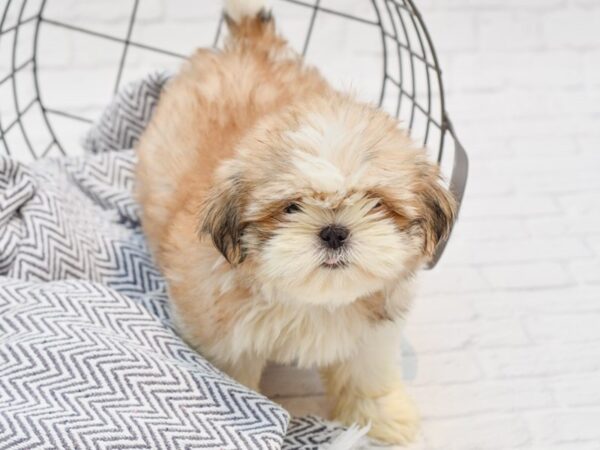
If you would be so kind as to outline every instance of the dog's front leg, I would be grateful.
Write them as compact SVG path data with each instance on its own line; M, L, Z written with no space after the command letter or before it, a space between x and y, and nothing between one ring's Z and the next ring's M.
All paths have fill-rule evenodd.
M332 398L334 404L333 415L335 419L349 425L353 423L364 425L371 423L370 436L388 443L405 444L413 440L418 430L419 418L414 404L405 391L396 355L400 345L398 325L390 322L382 325L377 325L361 345L358 351L352 358L325 368L321 371L329 394Z
M233 362L229 362L222 364L218 364L218 367L241 384L255 391L259 391L259 385L262 373L266 364L266 360L260 357L245 354Z

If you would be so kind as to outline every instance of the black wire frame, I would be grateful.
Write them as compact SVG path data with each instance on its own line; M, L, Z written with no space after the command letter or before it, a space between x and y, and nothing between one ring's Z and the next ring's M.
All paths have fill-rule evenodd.
M404 117L404 126L414 135L417 115L425 120L421 138L422 144L433 150L435 159L441 164L449 135L454 144L454 155L449 185L460 205L464 193L468 171L468 160L464 149L457 138L445 108L444 88L437 56L429 33L422 17L412 0L370 0L376 20L366 18L323 6L320 0L279 0L312 9L302 48L302 55L307 54L319 15L329 15L375 27L380 30L382 49L382 76L379 101L379 106L392 97L396 101L393 113L399 118ZM125 37L115 36L45 17L44 12L48 0L36 0L37 10L25 16L25 11L34 3L30 0L0 0L4 2L4 8L0 12L0 45L5 37L12 33L13 41L8 74L0 73L0 89L5 83L10 83L16 117L7 124L0 114L0 151L10 155L11 151L7 138L8 133L18 129L32 158L37 159L45 156L55 149L61 154L67 154L52 126L50 117L59 116L86 123L93 123L92 119L73 112L52 108L46 105L40 86L38 74L38 46L42 27L56 27L123 44L123 48L115 76L114 92L118 91L121 85L129 49L133 47L183 59L185 55L133 40L132 36L140 0L133 0ZM24 116L35 107L40 109L50 136L50 141L35 149L23 121ZM26 26L34 26L34 32L30 58L17 62L17 46L20 30ZM33 99L24 104L17 90L18 74L30 70L32 75L35 90ZM218 22L212 44L216 48L223 32L223 17ZM18 9L17 23L5 26L10 8ZM443 250L443 242L431 266L435 265ZM424 68L424 76L418 77L416 67ZM437 130L437 141L433 142L433 130Z

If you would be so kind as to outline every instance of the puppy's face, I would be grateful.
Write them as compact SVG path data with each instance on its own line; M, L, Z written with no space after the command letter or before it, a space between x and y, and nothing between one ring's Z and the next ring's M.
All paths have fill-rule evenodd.
M433 255L438 242L446 237L454 217L454 200L440 183L437 167L428 161L424 151L413 147L405 134L398 130L394 121L383 113L341 97L323 101L315 101L300 109L267 119L239 144L238 156L221 166L216 182L203 207L202 231L211 235L215 245L231 263L248 268L263 288L285 293L286 300L331 304L346 303L384 288L390 282L410 274Z

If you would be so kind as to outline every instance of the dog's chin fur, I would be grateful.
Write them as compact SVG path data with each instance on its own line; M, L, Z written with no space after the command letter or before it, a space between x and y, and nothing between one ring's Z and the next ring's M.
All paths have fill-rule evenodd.
M454 201L439 181L438 170L387 114L332 89L314 68L306 67L278 35L263 2L228 1L227 19L231 35L222 54L199 49L169 84L139 145L138 196L143 212L143 226L157 260L167 278L176 324L187 341L216 365L241 382L256 389L265 363L271 361L321 367L339 419L365 424L372 421L371 434L390 442L405 442L414 434L417 418L402 387L394 360L398 323L408 308L411 277L433 254L439 241L446 238L454 218ZM348 235L339 249L328 248L318 234L327 226L345 227Z

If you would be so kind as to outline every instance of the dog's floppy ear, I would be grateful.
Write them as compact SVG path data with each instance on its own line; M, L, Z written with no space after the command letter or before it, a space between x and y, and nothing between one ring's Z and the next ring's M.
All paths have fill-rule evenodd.
M418 184L417 193L419 200L419 222L423 231L424 239L424 253L427 258L431 258L435 253L437 247L440 242L448 238L456 217L456 201L451 193L442 183L438 167L427 163L427 168L422 174Z
M245 256L241 241L244 225L242 217L246 194L241 177L230 165L218 175L215 184L209 191L201 209L200 233L210 235L215 246L231 264L235 265L241 263Z

